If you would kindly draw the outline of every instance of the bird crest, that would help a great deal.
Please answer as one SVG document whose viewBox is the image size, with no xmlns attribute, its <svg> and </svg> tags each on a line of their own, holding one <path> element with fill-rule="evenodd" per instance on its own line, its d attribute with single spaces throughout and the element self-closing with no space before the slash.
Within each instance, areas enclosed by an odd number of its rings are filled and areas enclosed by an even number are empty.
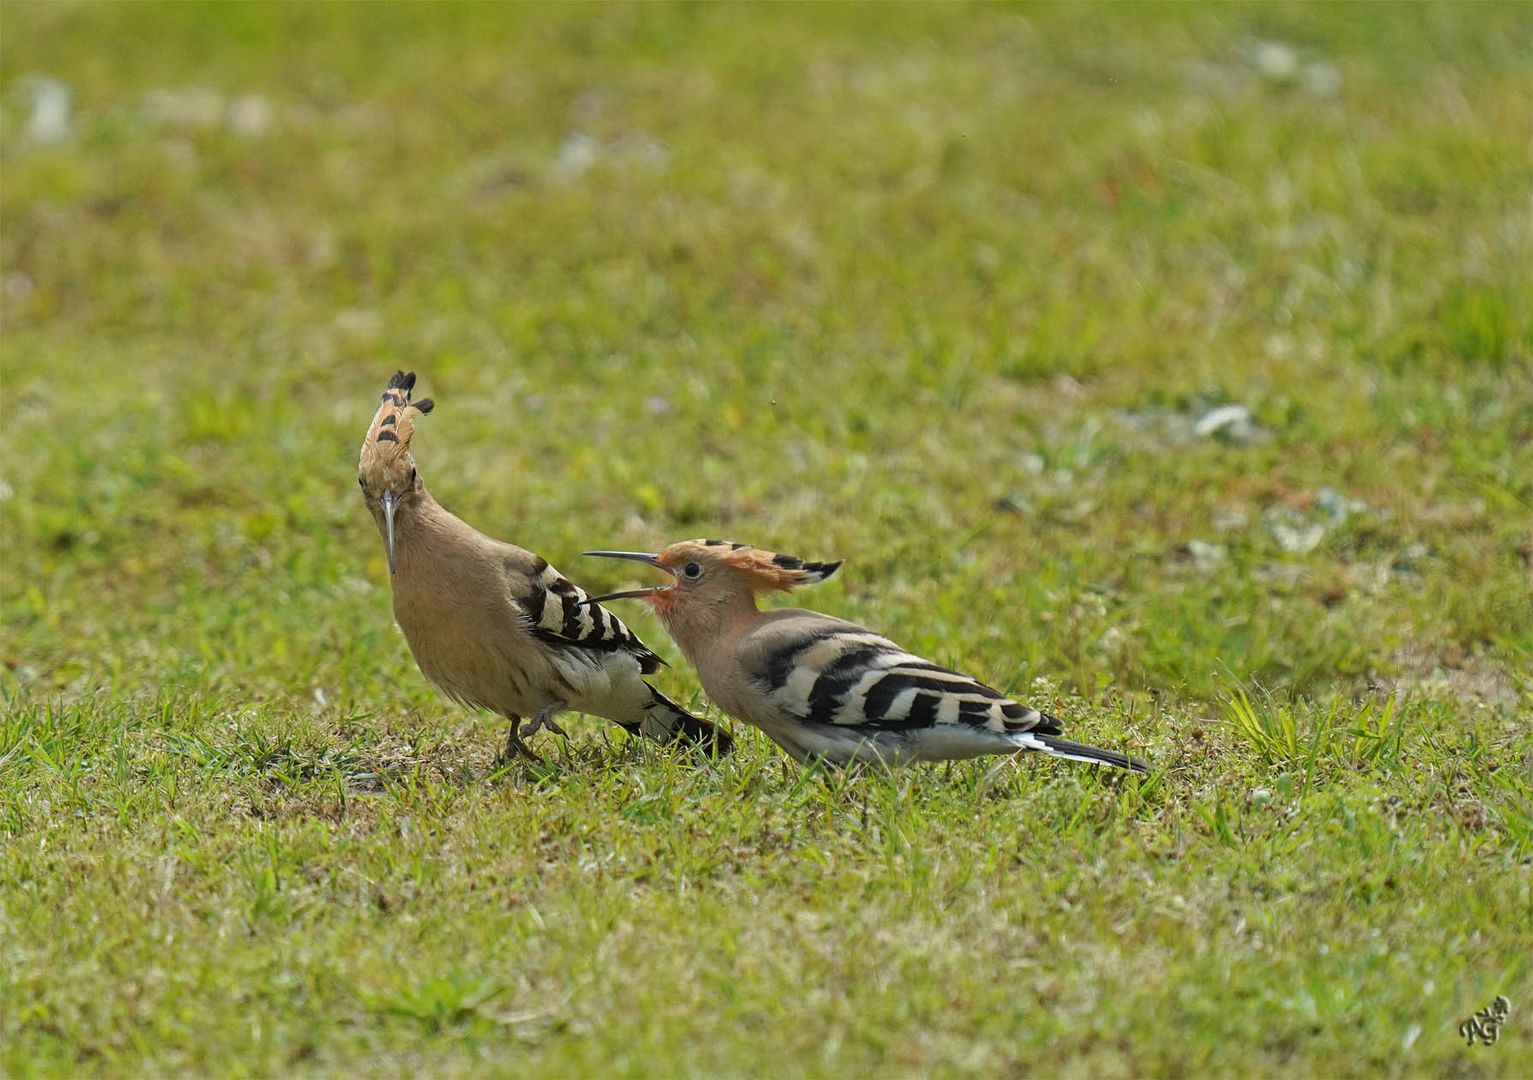
<svg viewBox="0 0 1533 1080">
<path fill-rule="evenodd" d="M 713 539 L 701 539 L 675 544 L 662 553 L 662 560 L 673 566 L 685 566 L 688 551 L 747 574 L 756 592 L 789 591 L 800 586 L 817 584 L 829 578 L 842 565 L 842 561 L 825 562 L 807 561 L 796 556 L 759 549 L 742 543 Z"/>
<path fill-rule="evenodd" d="M 431 398 L 411 402 L 410 397 L 416 381 L 415 372 L 396 371 L 389 382 L 363 444 L 362 453 L 362 464 L 365 469 L 372 462 L 386 470 L 406 459 L 413 434 L 414 417 L 428 413 L 435 407 Z"/>
</svg>

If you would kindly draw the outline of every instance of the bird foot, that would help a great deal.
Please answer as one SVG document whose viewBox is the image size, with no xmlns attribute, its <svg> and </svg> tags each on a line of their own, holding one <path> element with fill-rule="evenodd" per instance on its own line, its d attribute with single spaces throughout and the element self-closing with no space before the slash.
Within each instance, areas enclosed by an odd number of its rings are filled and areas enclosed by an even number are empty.
<svg viewBox="0 0 1533 1080">
<path fill-rule="evenodd" d="M 514 736 L 518 736 L 522 741 L 541 730 L 546 730 L 560 737 L 567 737 L 566 733 L 553 719 L 553 710 L 543 710 L 534 719 L 523 725 L 519 733 L 515 732 L 513 727 Z"/>
<path fill-rule="evenodd" d="M 506 766 L 519 757 L 523 757 L 536 762 L 543 762 L 543 758 L 523 741 L 541 730 L 547 730 L 561 737 L 567 737 L 565 731 L 553 720 L 554 708 L 541 712 L 531 720 L 519 727 L 520 717 L 511 717 L 506 746 L 494 763 L 497 768 Z"/>
<path fill-rule="evenodd" d="M 534 760 L 541 760 L 521 739 L 518 732 L 518 718 L 513 717 L 510 724 L 507 741 L 504 749 L 494 763 L 496 767 L 503 767 L 508 765 L 519 757 L 523 757 Z"/>
</svg>

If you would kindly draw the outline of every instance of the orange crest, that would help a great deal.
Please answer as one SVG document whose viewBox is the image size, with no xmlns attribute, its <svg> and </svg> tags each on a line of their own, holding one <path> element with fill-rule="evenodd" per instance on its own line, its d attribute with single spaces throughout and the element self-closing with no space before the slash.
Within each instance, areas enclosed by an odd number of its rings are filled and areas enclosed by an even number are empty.
<svg viewBox="0 0 1533 1080">
<path fill-rule="evenodd" d="M 431 398 L 412 403 L 410 396 L 416 381 L 415 372 L 396 371 L 382 396 L 380 405 L 365 438 L 362 450 L 362 462 L 364 469 L 372 461 L 386 470 L 401 461 L 408 452 L 413 433 L 413 422 L 416 415 L 428 413 L 435 407 Z"/>
<path fill-rule="evenodd" d="M 715 539 L 699 539 L 670 545 L 660 556 L 662 562 L 675 569 L 694 559 L 729 567 L 746 574 L 755 592 L 789 591 L 799 586 L 817 584 L 829 578 L 842 565 L 841 561 L 827 562 L 808 561 L 794 556 L 755 548 L 745 544 Z"/>
</svg>

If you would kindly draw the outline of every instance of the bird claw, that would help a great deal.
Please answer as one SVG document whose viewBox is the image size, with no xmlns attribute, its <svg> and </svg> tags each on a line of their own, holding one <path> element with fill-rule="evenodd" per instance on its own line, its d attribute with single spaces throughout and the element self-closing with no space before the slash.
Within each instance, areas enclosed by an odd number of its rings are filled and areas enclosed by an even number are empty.
<svg viewBox="0 0 1533 1080">
<path fill-rule="evenodd" d="M 512 717 L 505 748 L 496 761 L 496 767 L 505 767 L 520 756 L 535 762 L 543 762 L 543 758 L 526 744 L 525 740 L 540 730 L 547 730 L 558 736 L 567 738 L 566 732 L 553 720 L 554 708 L 540 712 L 536 717 L 518 727 L 519 717 Z"/>
<path fill-rule="evenodd" d="M 531 721 L 518 730 L 518 718 L 512 717 L 510 723 L 506 745 L 494 764 L 498 767 L 507 766 L 518 758 L 526 758 L 533 761 L 542 761 L 541 757 L 523 741 L 523 737 L 531 734 L 543 726 Z"/>
<path fill-rule="evenodd" d="M 567 738 L 566 732 L 552 719 L 552 714 L 548 712 L 538 713 L 535 718 L 524 725 L 518 734 L 520 739 L 524 740 L 541 730 L 546 730 L 558 736 Z"/>
<path fill-rule="evenodd" d="M 519 757 L 536 758 L 536 756 L 519 738 L 514 722 L 510 729 L 505 747 L 494 763 L 497 768 L 507 766 Z"/>
</svg>

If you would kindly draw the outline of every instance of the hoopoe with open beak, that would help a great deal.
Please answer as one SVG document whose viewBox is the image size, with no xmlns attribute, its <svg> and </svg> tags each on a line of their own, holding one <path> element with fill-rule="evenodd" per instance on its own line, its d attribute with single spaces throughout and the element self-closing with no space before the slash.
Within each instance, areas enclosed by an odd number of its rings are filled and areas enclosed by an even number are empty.
<svg viewBox="0 0 1533 1080">
<path fill-rule="evenodd" d="M 698 671 L 703 688 L 722 711 L 757 726 L 798 761 L 820 758 L 833 762 L 946 760 L 1034 751 L 1079 761 L 1147 772 L 1146 764 L 1119 752 L 1062 739 L 1060 720 L 1016 701 L 975 679 L 911 654 L 890 640 L 856 624 L 816 612 L 795 609 L 757 610 L 756 595 L 825 581 L 841 562 L 812 562 L 719 540 L 692 540 L 671 545 L 658 554 L 597 550 L 584 554 L 646 562 L 672 576 L 674 584 L 607 594 L 591 604 L 624 597 L 644 597 Z"/>
<path fill-rule="evenodd" d="M 572 709 L 613 720 L 630 732 L 667 742 L 683 738 L 727 753 L 732 743 L 728 735 L 676 705 L 642 679 L 665 663 L 622 623 L 536 554 L 483 535 L 444 508 L 427 492 L 410 450 L 415 419 L 435 407 L 431 399 L 411 400 L 416 374 L 397 372 L 391 379 L 362 445 L 358 482 L 386 547 L 395 616 L 422 673 L 455 702 L 504 715 L 511 723 L 505 756 L 528 752 L 523 740 L 542 728 L 563 736 L 553 717 Z"/>
</svg>

